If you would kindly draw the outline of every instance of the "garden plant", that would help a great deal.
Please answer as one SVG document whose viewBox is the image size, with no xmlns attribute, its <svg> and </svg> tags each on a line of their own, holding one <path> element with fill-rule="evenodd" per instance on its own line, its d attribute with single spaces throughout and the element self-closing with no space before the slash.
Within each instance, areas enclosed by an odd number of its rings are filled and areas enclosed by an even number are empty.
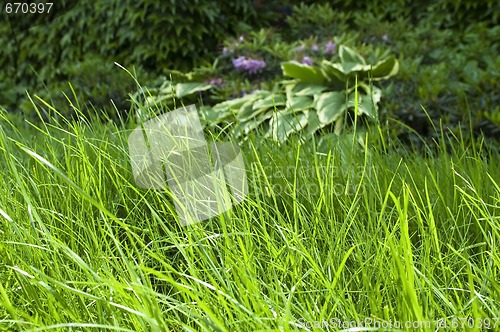
<svg viewBox="0 0 500 332">
<path fill-rule="evenodd" d="M 17 29 L 1 24 L 0 132 L 0 330 L 15 331 L 500 331 L 500 243 L 499 52 L 498 4 L 493 1 L 370 1 L 173 1 L 98 1 L 68 2 L 72 9 L 37 26 L 25 16 Z M 197 130 L 184 136 L 203 140 L 215 172 L 234 162 L 220 158 L 213 148 L 228 142 L 238 148 L 245 167 L 233 181 L 246 182 L 245 195 L 221 213 L 193 224 L 182 223 L 178 214 L 179 195 L 172 186 L 140 187 L 132 160 L 143 160 L 130 152 L 130 134 L 150 155 L 144 157 L 145 169 L 158 160 L 161 173 L 169 159 L 152 148 L 166 138 L 159 116 L 184 108 L 200 112 L 190 114 Z M 190 174 L 189 180 L 203 178 L 204 174 Z M 150 136 L 154 129 L 165 136 Z"/>
</svg>

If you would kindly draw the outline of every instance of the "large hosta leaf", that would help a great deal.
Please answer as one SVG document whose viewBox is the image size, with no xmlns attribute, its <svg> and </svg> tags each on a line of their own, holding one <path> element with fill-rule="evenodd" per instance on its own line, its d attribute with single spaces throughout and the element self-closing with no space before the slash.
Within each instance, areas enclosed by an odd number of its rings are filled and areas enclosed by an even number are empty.
<svg viewBox="0 0 500 332">
<path fill-rule="evenodd" d="M 299 63 L 295 61 L 288 61 L 290 62 L 285 62 L 281 64 L 283 75 L 294 78 L 306 83 L 318 84 L 319 85 L 324 83 L 325 79 L 320 70 L 314 66 L 310 66 Z"/>
<path fill-rule="evenodd" d="M 309 83 L 298 82 L 294 81 L 296 82 L 289 84 L 287 84 L 285 88 L 287 93 L 287 96 L 291 95 L 300 96 L 313 96 L 321 93 L 328 89 L 329 88 L 323 85 L 317 85 Z"/>
<path fill-rule="evenodd" d="M 345 71 L 343 66 L 339 63 L 333 63 L 327 60 L 323 60 L 321 66 L 324 73 L 328 78 L 331 83 L 336 83 L 345 84 L 346 79 L 347 81 L 348 72 Z"/>
<path fill-rule="evenodd" d="M 365 114 L 374 121 L 378 122 L 379 118 L 378 117 L 378 104 L 381 98 L 381 94 L 382 94 L 380 89 L 372 86 L 370 93 L 361 95 L 360 100 L 358 104 L 358 114 L 361 115 Z"/>
<path fill-rule="evenodd" d="M 270 93 L 266 91 L 260 91 L 254 94 L 250 94 L 243 97 L 233 99 L 222 102 L 215 105 L 211 108 L 204 111 L 206 121 L 214 121 L 216 122 L 224 120 L 230 117 L 231 115 L 236 114 L 243 111 L 241 110 L 246 104 L 245 109 L 247 109 L 249 105 L 251 110 L 254 101 L 265 96 L 269 95 Z"/>
<path fill-rule="evenodd" d="M 291 134 L 300 130 L 306 126 L 307 122 L 307 116 L 303 113 L 295 113 L 275 112 L 273 116 L 270 121 L 270 132 L 274 140 L 280 142 L 284 142 Z"/>
<path fill-rule="evenodd" d="M 373 80 L 381 80 L 389 78 L 397 74 L 399 69 L 399 63 L 397 59 L 393 56 L 392 56 L 378 62 L 372 69 L 371 72 L 371 76 Z"/>
<path fill-rule="evenodd" d="M 286 104 L 287 110 L 294 111 L 294 112 L 303 110 L 311 108 L 313 105 L 313 100 L 311 97 L 305 96 L 294 96 L 291 98 L 287 99 L 287 103 Z"/>
<path fill-rule="evenodd" d="M 257 117 L 262 113 L 268 109 L 267 107 L 256 108 L 254 107 L 256 103 L 257 102 L 251 101 L 250 101 L 242 105 L 237 115 L 237 117 L 240 121 L 244 121 Z"/>
<path fill-rule="evenodd" d="M 177 98 L 182 98 L 188 95 L 192 94 L 196 92 L 208 90 L 208 89 L 212 88 L 212 85 L 204 83 L 196 82 L 194 83 L 177 83 L 175 89 Z"/>
<path fill-rule="evenodd" d="M 318 117 L 321 123 L 326 124 L 331 123 L 335 121 L 347 110 L 348 106 L 346 102 L 346 97 L 345 93 L 341 92 L 326 92 L 321 95 L 318 99 L 316 105 L 318 112 Z"/>
<path fill-rule="evenodd" d="M 373 86 L 371 87 L 365 84 L 361 83 L 361 87 L 368 93 L 360 93 L 358 88 L 358 100 L 357 104 L 358 108 L 358 115 L 364 115 L 368 116 L 371 120 L 378 121 L 378 104 L 382 96 L 382 91 L 378 88 Z M 354 108 L 356 107 L 354 95 L 354 92 L 349 95 L 349 99 L 348 103 L 350 108 Z"/>
<path fill-rule="evenodd" d="M 306 111 L 304 112 L 307 118 L 307 125 L 304 130 L 304 133 L 305 137 L 311 137 L 316 131 L 320 129 L 325 125 L 321 123 L 321 122 L 318 117 L 317 111 L 316 110 L 312 110 L 310 111 Z"/>
<path fill-rule="evenodd" d="M 203 115 L 204 120 L 208 122 L 218 123 L 229 118 L 232 114 L 228 108 L 205 107 L 207 108 L 202 108 L 200 111 Z"/>
<path fill-rule="evenodd" d="M 254 103 L 253 108 L 255 110 L 260 108 L 261 109 L 267 109 L 286 105 L 286 99 L 285 95 L 281 94 L 271 94 L 266 97 L 258 100 Z"/>
<path fill-rule="evenodd" d="M 275 111 L 268 111 L 264 113 L 263 113 L 258 116 L 243 122 L 240 124 L 235 126 L 233 130 L 233 135 L 234 133 L 235 137 L 239 137 L 243 135 L 246 135 L 251 131 L 257 128 L 263 122 L 267 120 L 273 116 L 274 112 Z"/>
<path fill-rule="evenodd" d="M 378 121 L 378 107 L 376 103 L 374 103 L 368 95 L 364 95 L 358 103 L 358 115 L 362 115 L 364 114 L 368 116 L 371 120 Z"/>
<path fill-rule="evenodd" d="M 341 45 L 339 49 L 339 56 L 343 64 L 345 63 L 349 63 L 362 65 L 366 65 L 366 61 L 365 60 L 359 53 L 348 47 L 344 45 Z"/>
<path fill-rule="evenodd" d="M 341 45 L 339 49 L 339 56 L 341 60 L 342 67 L 345 74 L 349 74 L 357 71 L 361 71 L 369 69 L 366 65 L 366 61 L 360 54 L 353 50 L 343 45 Z"/>
</svg>

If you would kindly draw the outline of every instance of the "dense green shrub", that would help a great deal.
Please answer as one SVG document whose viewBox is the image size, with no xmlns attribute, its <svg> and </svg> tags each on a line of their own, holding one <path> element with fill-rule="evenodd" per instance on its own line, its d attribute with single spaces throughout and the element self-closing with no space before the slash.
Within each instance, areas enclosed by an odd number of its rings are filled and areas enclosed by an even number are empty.
<svg viewBox="0 0 500 332">
<path fill-rule="evenodd" d="M 342 44 L 358 50 L 366 56 L 369 63 L 376 63 L 386 49 L 400 60 L 400 73 L 388 82 L 381 82 L 384 93 L 380 113 L 392 126 L 395 134 L 409 131 L 402 123 L 427 136 L 432 127 L 422 105 L 435 124 L 452 127 L 471 119 L 469 125 L 479 129 L 499 127 L 499 106 L 500 29 L 497 24 L 499 8 L 495 1 L 449 0 L 415 2 L 400 0 L 389 3 L 379 0 L 370 2 L 333 0 L 329 1 L 263 1 L 255 8 L 251 0 L 234 2 L 170 1 L 162 4 L 148 0 L 133 3 L 128 0 L 123 3 L 83 0 L 72 10 L 46 25 L 13 35 L 7 26 L 0 25 L 0 38 L 5 54 L 0 60 L 4 70 L 0 74 L 0 104 L 12 105 L 20 102 L 26 88 L 62 108 L 69 107 L 59 90 L 71 95 L 67 83 L 71 81 L 80 100 L 89 107 L 104 108 L 113 98 L 119 110 L 128 108 L 124 97 L 130 89 L 130 80 L 122 78 L 123 71 L 111 65 L 115 61 L 128 68 L 143 67 L 140 71 L 153 74 L 144 77 L 164 77 L 155 83 L 146 80 L 140 81 L 154 92 L 164 86 L 195 82 L 213 86 L 208 90 L 186 98 L 186 102 L 199 101 L 211 105 L 259 90 L 274 91 L 281 78 L 281 62 L 294 61 L 316 65 L 325 59 L 334 62 L 338 61 L 337 49 L 327 53 L 325 48 Z M 284 20 L 286 26 L 280 24 L 270 29 L 255 30 L 245 29 L 242 22 L 265 22 L 270 18 Z M 249 63 L 261 63 L 259 71 L 244 70 Z M 287 16 L 282 8 L 290 5 L 293 14 Z M 190 68 L 185 75 L 173 69 Z M 42 81 L 50 92 L 40 88 Z"/>
<path fill-rule="evenodd" d="M 285 2 L 290 5 L 307 5 L 307 7 L 311 7 L 319 5 L 326 5 L 338 12 L 361 12 L 367 14 L 372 14 L 383 20 L 389 20 L 393 21 L 402 17 L 409 18 L 414 24 L 431 16 L 435 24 L 443 27 L 458 26 L 464 27 L 472 22 L 485 21 L 494 22 L 498 20 L 500 10 L 500 6 L 497 1 L 491 0 L 480 1 L 472 0 L 428 0 L 420 1 L 402 0 L 388 1 L 382 0 L 368 1 L 346 0 L 289 0 Z M 354 20 L 349 22 L 354 23 Z"/>
<path fill-rule="evenodd" d="M 500 5 L 493 1 L 455 1 L 411 2 L 403 0 L 386 5 L 380 2 L 338 1 L 318 2 L 324 5 L 315 4 L 294 6 L 294 13 L 286 19 L 294 30 L 285 36 L 296 35 L 306 38 L 305 34 L 324 35 L 324 26 L 315 27 L 314 22 L 330 19 L 331 23 L 324 23 L 336 39 L 347 32 L 352 38 L 348 44 L 360 49 L 366 54 L 373 54 L 381 47 L 387 47 L 401 59 L 400 74 L 382 86 L 385 92 L 384 113 L 397 135 L 405 135 L 409 128 L 399 123 L 402 122 L 420 134 L 431 137 L 433 132 L 429 117 L 438 128 L 440 122 L 454 131 L 458 128 L 473 128 L 478 131 L 498 134 L 498 99 L 500 58 L 499 41 L 500 31 L 497 22 Z"/>
<path fill-rule="evenodd" d="M 94 54 L 88 54 L 83 61 L 65 63 L 57 69 L 55 79 L 44 88 L 24 101 L 19 107 L 23 110 L 32 110 L 33 102 L 38 110 L 45 118 L 58 117 L 58 112 L 68 118 L 76 115 L 74 106 L 85 115 L 93 117 L 108 118 L 114 120 L 121 117 L 126 117 L 130 108 L 129 94 L 137 90 L 137 84 L 135 80 L 147 82 L 148 78 L 142 68 L 134 68 L 134 73 L 128 73 L 108 59 Z"/>
<path fill-rule="evenodd" d="M 24 89 L 35 91 L 39 89 L 42 83 L 49 84 L 54 80 L 65 81 L 70 77 L 56 77 L 58 68 L 78 62 L 84 61 L 89 54 L 98 54 L 110 62 L 116 61 L 128 68 L 141 64 L 148 72 L 160 73 L 167 68 L 188 68 L 201 63 L 203 57 L 216 51 L 220 41 L 229 34 L 233 34 L 244 28 L 243 22 L 256 23 L 255 8 L 251 0 L 224 1 L 182 0 L 160 1 L 146 0 L 130 1 L 81 0 L 71 10 L 52 21 L 25 31 L 13 34 L 7 21 L 0 22 L 0 43 L 2 50 L 0 65 L 3 69 L 0 75 L 0 103 L 11 107 L 23 97 Z M 27 15 L 19 20 L 28 20 L 33 19 Z M 100 68 L 96 67 L 94 71 L 99 72 Z"/>
</svg>

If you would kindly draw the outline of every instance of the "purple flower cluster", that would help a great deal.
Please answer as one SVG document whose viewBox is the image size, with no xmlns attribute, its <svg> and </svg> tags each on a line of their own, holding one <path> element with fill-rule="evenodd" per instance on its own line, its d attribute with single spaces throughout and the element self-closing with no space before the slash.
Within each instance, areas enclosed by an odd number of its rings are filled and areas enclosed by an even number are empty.
<svg viewBox="0 0 500 332">
<path fill-rule="evenodd" d="M 233 65 L 235 69 L 242 71 L 245 71 L 251 74 L 255 74 L 266 66 L 266 65 L 265 61 L 248 58 L 247 60 L 247 58 L 243 56 L 239 56 L 239 57 L 232 60 Z"/>
<path fill-rule="evenodd" d="M 304 56 L 301 62 L 301 63 L 306 65 L 311 66 L 313 65 L 313 62 L 311 58 L 307 56 Z"/>
<path fill-rule="evenodd" d="M 330 54 L 335 52 L 336 50 L 336 44 L 331 41 L 329 41 L 325 46 L 325 53 Z"/>
</svg>

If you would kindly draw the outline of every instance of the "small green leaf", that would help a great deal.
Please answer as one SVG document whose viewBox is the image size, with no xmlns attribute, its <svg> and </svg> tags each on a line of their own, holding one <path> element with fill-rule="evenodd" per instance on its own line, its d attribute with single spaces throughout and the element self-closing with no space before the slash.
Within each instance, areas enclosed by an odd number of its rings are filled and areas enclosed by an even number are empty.
<svg viewBox="0 0 500 332">
<path fill-rule="evenodd" d="M 399 69 L 399 63 L 397 59 L 393 56 L 392 56 L 378 62 L 372 69 L 371 74 L 372 79 L 379 80 L 386 79 L 393 76 L 397 74 Z"/>
<path fill-rule="evenodd" d="M 358 103 L 358 114 L 361 115 L 365 114 L 366 115 L 371 119 L 375 121 L 378 121 L 378 109 L 377 105 L 372 102 L 368 96 L 363 96 L 359 102 Z"/>
<path fill-rule="evenodd" d="M 237 118 L 241 121 L 245 121 L 254 118 L 267 109 L 268 108 L 255 108 L 254 105 L 254 101 L 251 100 L 243 105 L 237 115 Z"/>
<path fill-rule="evenodd" d="M 355 65 L 366 65 L 366 61 L 365 60 L 359 53 L 348 47 L 344 45 L 341 45 L 339 49 L 339 56 L 343 65 L 347 63 L 349 63 Z"/>
<path fill-rule="evenodd" d="M 320 129 L 324 126 L 319 119 L 316 110 L 312 110 L 310 111 L 305 111 L 304 113 L 306 116 L 307 120 L 307 124 L 304 130 L 304 133 L 305 137 L 311 137 L 316 131 Z"/>
<path fill-rule="evenodd" d="M 296 114 L 280 112 L 275 112 L 273 116 L 270 121 L 270 129 L 274 140 L 282 143 L 293 133 L 298 131 L 306 126 L 307 122 L 306 116 L 302 113 Z"/>
<path fill-rule="evenodd" d="M 326 86 L 309 84 L 303 83 L 301 86 L 297 85 L 295 89 L 292 90 L 295 91 L 296 96 L 313 96 L 321 93 L 328 89 L 327 88 Z"/>
<path fill-rule="evenodd" d="M 340 92 L 325 92 L 318 98 L 317 103 L 318 117 L 321 123 L 326 124 L 332 123 L 337 120 L 347 109 L 346 98 L 345 94 Z"/>
<path fill-rule="evenodd" d="M 260 108 L 266 109 L 270 108 L 274 108 L 276 106 L 285 106 L 286 104 L 286 98 L 284 95 L 280 94 L 271 94 L 266 97 L 262 99 L 257 100 L 254 104 L 253 107 L 254 110 Z"/>
<path fill-rule="evenodd" d="M 343 83 L 346 81 L 348 72 L 346 72 L 341 64 L 337 63 L 333 63 L 329 61 L 325 60 L 321 64 L 324 75 L 327 76 L 329 80 L 338 82 Z"/>
<path fill-rule="evenodd" d="M 177 98 L 182 98 L 188 95 L 192 94 L 196 92 L 208 90 L 208 89 L 212 88 L 212 85 L 204 83 L 198 82 L 194 83 L 180 83 L 176 84 L 176 88 L 175 89 Z"/>
<path fill-rule="evenodd" d="M 323 84 L 325 80 L 321 72 L 318 68 L 311 66 L 301 64 L 295 61 L 288 61 L 290 62 L 285 62 L 281 64 L 283 75 L 294 78 L 306 83 Z"/>
<path fill-rule="evenodd" d="M 305 96 L 295 96 L 288 100 L 287 101 L 287 106 L 286 104 L 287 109 L 291 110 L 292 111 L 299 111 L 311 108 L 313 105 L 313 100 L 311 97 Z"/>
</svg>

